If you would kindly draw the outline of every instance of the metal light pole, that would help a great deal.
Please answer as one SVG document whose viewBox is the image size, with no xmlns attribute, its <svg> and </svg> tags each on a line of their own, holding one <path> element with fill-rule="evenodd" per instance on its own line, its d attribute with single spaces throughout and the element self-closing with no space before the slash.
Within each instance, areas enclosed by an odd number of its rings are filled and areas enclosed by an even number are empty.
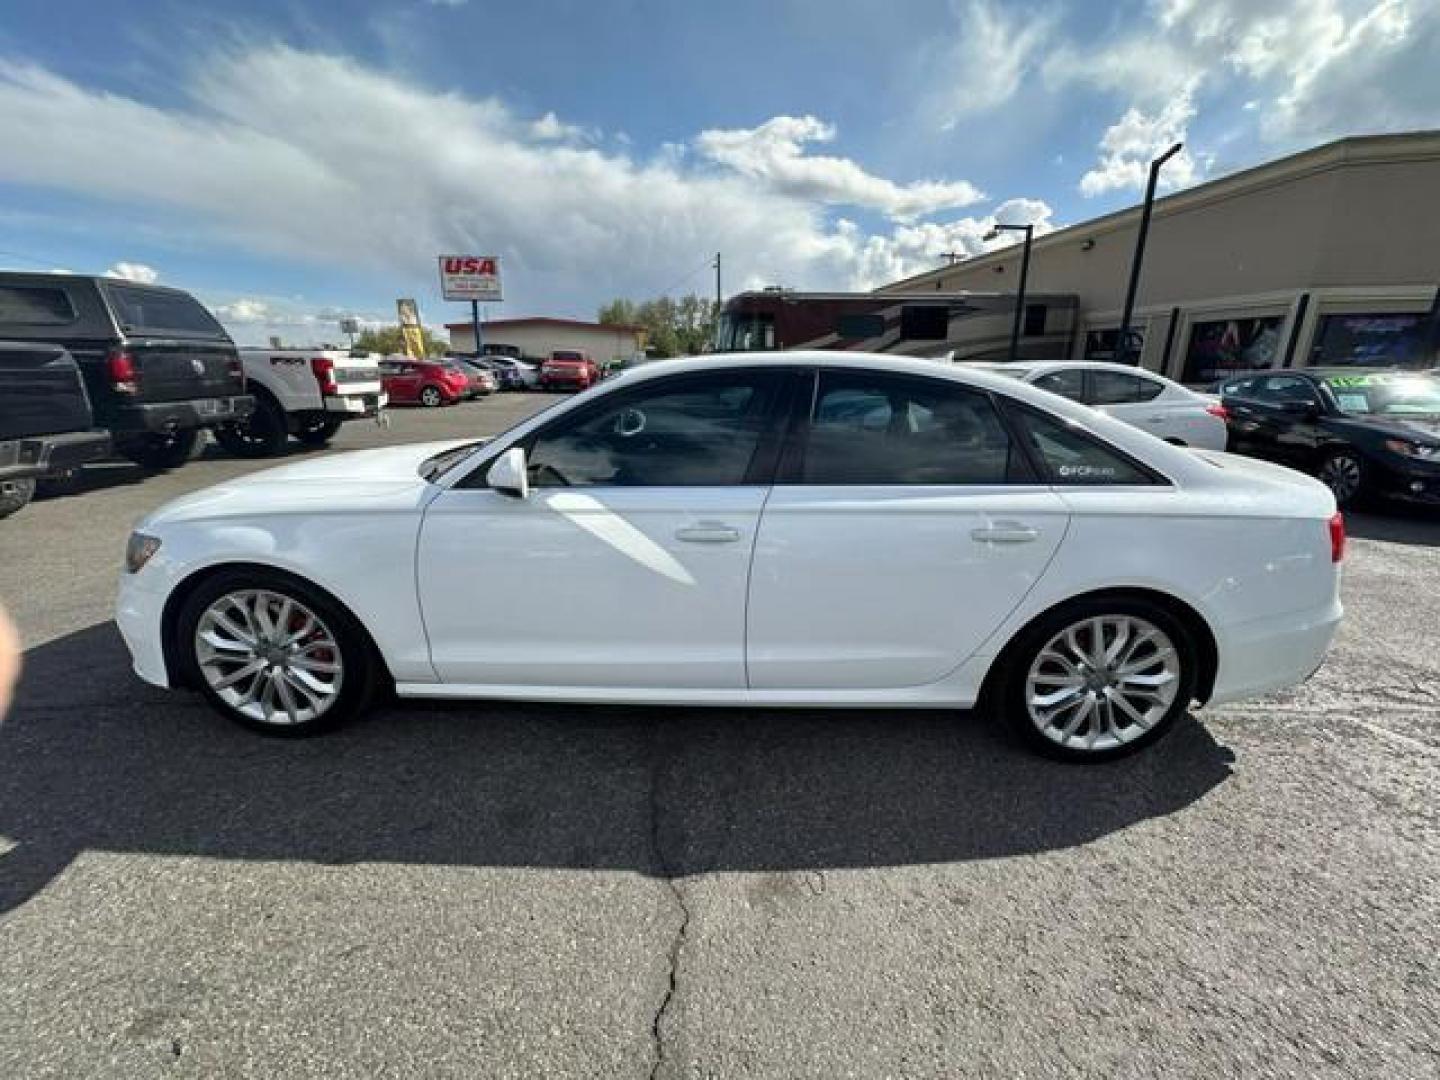
<svg viewBox="0 0 1440 1080">
<path fill-rule="evenodd" d="M 1034 224 L 1016 225 L 1004 225 L 996 223 L 983 239 L 988 240 L 997 239 L 1002 231 L 1023 232 L 1024 238 L 1021 268 L 1010 342 L 1009 360 L 1013 362 L 1018 359 L 1018 345 L 1024 310 Z"/>
<path fill-rule="evenodd" d="M 1128 340 L 1143 258 L 1152 211 L 1152 207 L 1160 169 L 1166 162 L 1183 148 L 1183 142 L 1177 142 L 1164 153 L 1151 162 L 1145 199 L 1133 257 L 1126 297 L 1115 349 L 1115 359 L 1122 363 L 1128 363 L 1129 346 Z"/>
<path fill-rule="evenodd" d="M 712 347 L 715 352 L 720 351 L 720 340 L 719 340 L 721 320 L 720 321 L 722 298 L 722 253 L 716 252 L 713 264 L 715 272 L 715 295 L 714 324 L 712 336 Z"/>
</svg>

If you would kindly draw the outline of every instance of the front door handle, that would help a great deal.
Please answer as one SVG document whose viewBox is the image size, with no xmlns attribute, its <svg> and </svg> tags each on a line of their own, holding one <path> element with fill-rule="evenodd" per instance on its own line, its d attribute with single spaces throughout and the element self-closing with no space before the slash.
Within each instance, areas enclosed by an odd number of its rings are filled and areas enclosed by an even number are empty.
<svg viewBox="0 0 1440 1080">
<path fill-rule="evenodd" d="M 975 541 L 985 543 L 1025 543 L 1035 541 L 1040 535 L 1038 530 L 1018 522 L 1002 521 L 992 525 L 973 529 L 970 535 Z"/>
<path fill-rule="evenodd" d="M 683 527 L 677 530 L 675 535 L 678 540 L 693 543 L 730 543 L 739 541 L 741 533 L 739 529 L 720 522 L 703 521 L 692 526 Z"/>
</svg>

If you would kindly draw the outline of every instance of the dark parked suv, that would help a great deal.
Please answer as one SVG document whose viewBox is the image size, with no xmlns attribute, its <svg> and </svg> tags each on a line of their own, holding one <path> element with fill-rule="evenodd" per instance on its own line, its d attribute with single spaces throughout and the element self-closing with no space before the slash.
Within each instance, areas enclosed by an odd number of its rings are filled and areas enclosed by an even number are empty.
<svg viewBox="0 0 1440 1080">
<path fill-rule="evenodd" d="M 84 463 L 106 456 L 111 441 L 105 432 L 92 430 L 92 414 L 85 387 L 73 358 L 61 345 L 0 342 L 0 517 L 5 517 L 24 506 L 34 494 L 37 480 L 65 476 Z"/>
<path fill-rule="evenodd" d="M 58 344 L 67 348 L 79 365 L 98 426 L 111 432 L 116 450 L 137 463 L 150 468 L 173 468 L 189 459 L 197 447 L 202 429 L 249 415 L 254 400 L 246 394 L 240 358 L 234 344 L 217 321 L 197 300 L 183 291 L 100 277 L 0 272 L 0 341 Z"/>
</svg>

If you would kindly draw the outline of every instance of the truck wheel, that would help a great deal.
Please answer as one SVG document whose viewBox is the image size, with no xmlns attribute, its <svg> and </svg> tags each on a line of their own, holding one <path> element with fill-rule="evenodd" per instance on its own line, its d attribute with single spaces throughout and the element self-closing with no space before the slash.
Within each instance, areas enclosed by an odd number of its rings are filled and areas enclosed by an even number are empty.
<svg viewBox="0 0 1440 1080">
<path fill-rule="evenodd" d="M 142 433 L 117 436 L 115 440 L 116 449 L 125 457 L 146 469 L 167 469 L 179 467 L 197 455 L 202 444 L 200 429 L 182 429 L 167 434 L 155 433 Z"/>
<path fill-rule="evenodd" d="M 35 492 L 35 479 L 26 479 L 0 481 L 0 518 L 5 518 L 19 510 L 29 503 Z"/>
<path fill-rule="evenodd" d="M 322 446 L 330 441 L 340 428 L 342 421 L 336 418 L 322 417 L 301 425 L 296 432 L 297 438 L 304 444 L 314 446 Z"/>
<path fill-rule="evenodd" d="M 216 426 L 216 438 L 222 447 L 237 457 L 260 458 L 278 455 L 284 450 L 288 440 L 288 425 L 286 416 L 277 403 L 268 397 L 256 394 L 254 411 L 242 421 Z"/>
</svg>

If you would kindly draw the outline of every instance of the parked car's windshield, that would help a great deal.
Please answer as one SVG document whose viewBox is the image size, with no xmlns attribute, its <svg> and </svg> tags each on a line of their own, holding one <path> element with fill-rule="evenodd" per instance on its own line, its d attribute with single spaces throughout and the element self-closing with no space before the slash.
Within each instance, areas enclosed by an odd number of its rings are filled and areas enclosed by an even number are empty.
<svg viewBox="0 0 1440 1080">
<path fill-rule="evenodd" d="M 1325 381 L 1343 412 L 1364 415 L 1407 416 L 1424 415 L 1440 415 L 1440 381 L 1421 375 L 1345 375 L 1329 377 Z"/>
</svg>

